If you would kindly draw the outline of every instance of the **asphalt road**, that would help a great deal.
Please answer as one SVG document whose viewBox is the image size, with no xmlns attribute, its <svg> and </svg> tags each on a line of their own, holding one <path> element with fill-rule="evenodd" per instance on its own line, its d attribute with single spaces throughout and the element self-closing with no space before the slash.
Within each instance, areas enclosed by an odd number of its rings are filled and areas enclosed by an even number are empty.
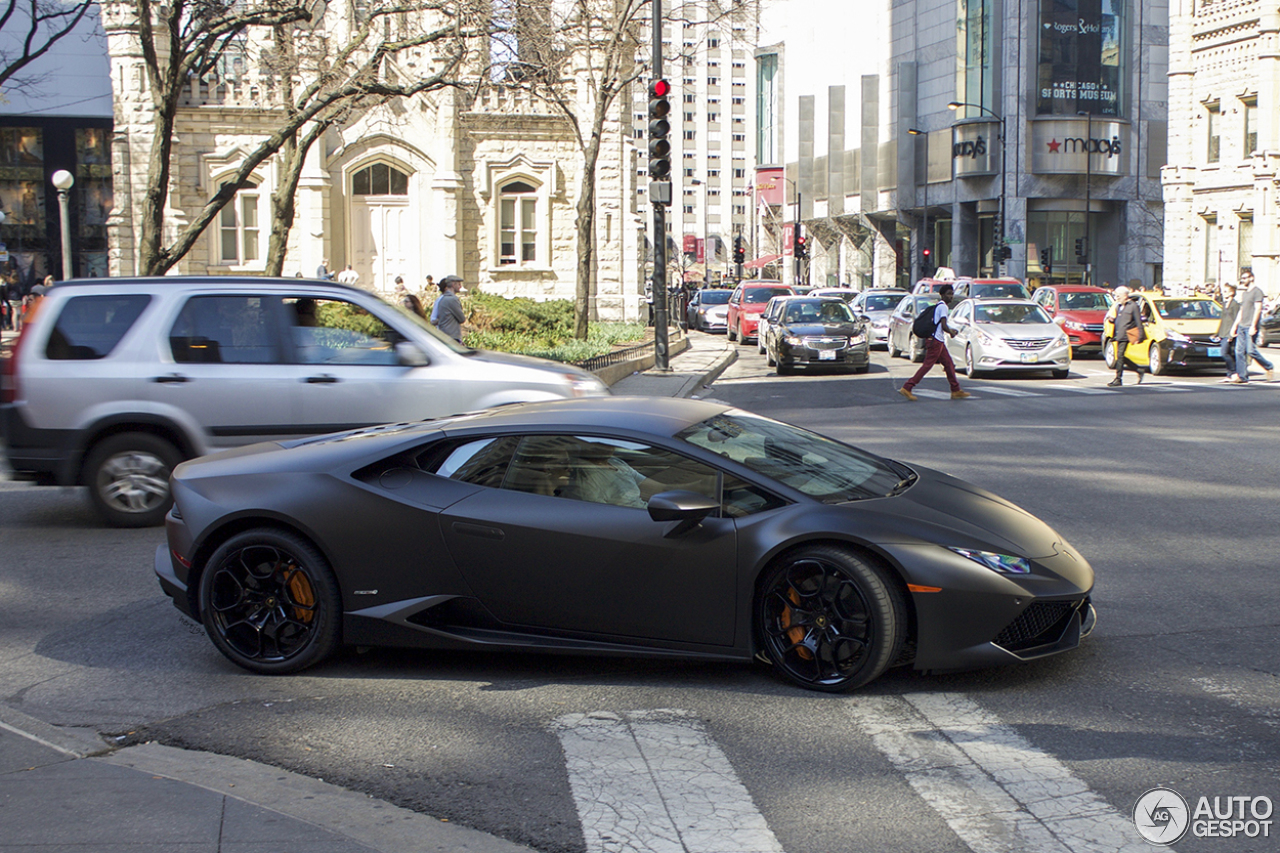
<svg viewBox="0 0 1280 853">
<path fill-rule="evenodd" d="M 1137 798 L 1160 784 L 1180 792 L 1194 810 L 1200 797 L 1280 797 L 1280 592 L 1275 565 L 1280 543 L 1274 516 L 1280 504 L 1280 385 L 1219 386 L 1216 376 L 1154 377 L 1141 387 L 1110 392 L 1100 361 L 1080 361 L 1068 381 L 1015 376 L 964 382 L 974 399 L 904 401 L 895 391 L 915 366 L 878 352 L 867 375 L 777 377 L 751 347 L 706 395 L 807 426 L 881 453 L 947 471 L 995 491 L 1047 520 L 1095 565 L 1098 629 L 1077 653 L 1017 667 L 947 675 L 892 671 L 860 693 L 832 697 L 791 689 L 761 667 L 533 656 L 354 651 L 298 677 L 258 678 L 235 669 L 167 602 L 150 573 L 159 532 L 100 529 L 81 493 L 0 482 L 0 701 L 49 722 L 258 759 L 549 851 L 615 850 L 625 826 L 616 813 L 604 822 L 589 802 L 645 803 L 643 790 L 610 793 L 622 753 L 612 752 L 616 731 L 650 768 L 655 787 L 679 787 L 654 760 L 669 742 L 698 767 L 696 791 L 714 791 L 703 815 L 683 818 L 724 835 L 718 819 L 742 834 L 716 848 L 685 839 L 683 849 L 660 837 L 632 839 L 633 849 L 843 851 L 1143 849 L 1129 817 Z M 1279 848 L 1274 815 L 1269 838 L 1183 838 L 1181 851 L 1265 851 Z M 666 811 L 676 824 L 691 794 L 668 798 Z M 1044 815 L 1045 803 L 1068 804 L 1066 820 Z M 920 388 L 946 391 L 939 371 Z"/>
</svg>

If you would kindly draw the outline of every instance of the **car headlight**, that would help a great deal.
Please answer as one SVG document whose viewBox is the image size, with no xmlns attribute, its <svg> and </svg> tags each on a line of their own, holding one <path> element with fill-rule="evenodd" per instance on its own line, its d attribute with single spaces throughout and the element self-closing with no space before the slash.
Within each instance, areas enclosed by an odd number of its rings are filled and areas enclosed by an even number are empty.
<svg viewBox="0 0 1280 853">
<path fill-rule="evenodd" d="M 980 344 L 986 346 L 990 346 L 1003 341 L 981 330 L 976 330 L 976 335 Z"/>
<path fill-rule="evenodd" d="M 1191 339 L 1184 335 L 1175 331 L 1167 331 L 1165 335 L 1167 339 L 1183 343 L 1191 343 Z"/>
<path fill-rule="evenodd" d="M 1085 324 L 1075 321 L 1067 320 L 1062 323 L 1067 328 L 1076 331 L 1085 331 L 1086 327 Z"/>
<path fill-rule="evenodd" d="M 610 393 L 607 385 L 597 377 L 591 376 L 583 376 L 571 373 L 561 374 L 570 384 L 572 396 L 579 397 L 605 395 Z"/>
<path fill-rule="evenodd" d="M 1031 569 L 1029 559 L 990 552 L 951 547 L 947 549 L 964 557 L 980 564 L 1000 574 L 1029 574 Z"/>
<path fill-rule="evenodd" d="M 1053 341 L 1053 345 L 1060 346 L 1069 346 L 1070 342 L 1069 337 L 1064 333 L 1060 333 Z"/>
<path fill-rule="evenodd" d="M 790 345 L 797 346 L 804 345 L 804 338 L 799 336 L 791 335 L 785 335 L 783 340 Z"/>
<path fill-rule="evenodd" d="M 877 329 L 886 329 L 889 324 L 888 320 L 881 320 L 873 320 L 871 325 Z"/>
</svg>

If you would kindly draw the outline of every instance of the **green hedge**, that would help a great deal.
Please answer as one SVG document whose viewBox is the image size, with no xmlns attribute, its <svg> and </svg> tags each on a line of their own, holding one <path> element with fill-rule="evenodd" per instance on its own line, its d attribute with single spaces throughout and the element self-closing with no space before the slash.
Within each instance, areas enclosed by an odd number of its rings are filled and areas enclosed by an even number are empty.
<svg viewBox="0 0 1280 853">
<path fill-rule="evenodd" d="M 585 342 L 573 338 L 573 303 L 568 300 L 535 301 L 527 298 L 508 298 L 472 291 L 462 298 L 468 318 L 463 343 L 473 347 L 530 355 L 571 363 L 580 361 L 609 352 L 617 344 L 643 340 L 646 329 L 642 323 L 591 323 Z"/>
</svg>

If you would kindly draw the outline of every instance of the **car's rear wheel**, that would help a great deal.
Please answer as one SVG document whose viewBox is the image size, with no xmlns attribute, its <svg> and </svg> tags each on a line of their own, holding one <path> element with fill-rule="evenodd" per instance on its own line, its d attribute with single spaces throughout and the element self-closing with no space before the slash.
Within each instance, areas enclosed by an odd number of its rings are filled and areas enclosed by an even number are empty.
<svg viewBox="0 0 1280 853">
<path fill-rule="evenodd" d="M 1156 341 L 1152 341 L 1149 347 L 1148 357 L 1149 359 L 1149 370 L 1152 375 L 1160 375 L 1166 372 L 1168 365 L 1163 353 L 1161 349 Z"/>
<path fill-rule="evenodd" d="M 248 670 L 263 674 L 282 674 L 298 671 L 324 660 L 340 643 L 341 595 L 330 567 L 313 545 L 294 533 L 262 527 L 237 534 L 221 545 L 210 558 L 200 580 L 199 597 L 202 620 L 213 643 L 231 661 Z"/>
<path fill-rule="evenodd" d="M 756 603 L 756 620 L 760 645 L 770 661 L 786 679 L 802 687 L 825 692 L 839 692 L 863 686 L 881 675 L 900 654 L 907 626 L 906 608 L 902 593 L 879 566 L 850 551 L 832 546 L 817 545 L 801 548 L 785 556 L 764 575 Z"/>
<path fill-rule="evenodd" d="M 107 437 L 92 448 L 86 458 L 85 478 L 92 507 L 108 525 L 124 529 L 160 525 L 171 504 L 169 485 L 170 472 L 182 461 L 182 456 L 174 445 L 162 438 L 148 433 L 125 433 Z"/>
</svg>

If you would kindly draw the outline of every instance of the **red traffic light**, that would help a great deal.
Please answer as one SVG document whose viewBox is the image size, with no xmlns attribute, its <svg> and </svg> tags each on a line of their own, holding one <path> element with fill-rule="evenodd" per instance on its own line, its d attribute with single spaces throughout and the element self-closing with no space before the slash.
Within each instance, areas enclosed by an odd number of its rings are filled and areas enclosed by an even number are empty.
<svg viewBox="0 0 1280 853">
<path fill-rule="evenodd" d="M 924 248 L 922 253 L 925 258 L 927 258 L 931 256 L 931 249 L 927 248 Z"/>
<path fill-rule="evenodd" d="M 658 79 L 651 83 L 650 91 L 651 97 L 665 97 L 669 95 L 671 88 L 669 81 L 662 79 Z"/>
</svg>

